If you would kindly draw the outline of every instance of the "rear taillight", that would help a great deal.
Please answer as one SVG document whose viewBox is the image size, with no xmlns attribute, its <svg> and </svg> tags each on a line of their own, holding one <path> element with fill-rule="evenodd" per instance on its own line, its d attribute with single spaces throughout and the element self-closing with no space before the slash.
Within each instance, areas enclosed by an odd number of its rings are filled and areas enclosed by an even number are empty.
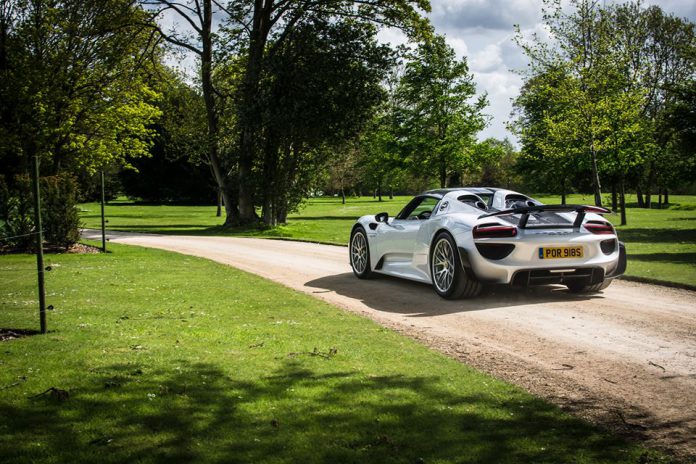
<svg viewBox="0 0 696 464">
<path fill-rule="evenodd" d="M 605 222 L 595 221 L 589 221 L 584 224 L 585 229 L 594 234 L 604 235 L 609 234 L 615 234 L 615 230 L 611 224 Z"/>
<path fill-rule="evenodd" d="M 479 225 L 474 227 L 473 232 L 473 236 L 475 239 L 488 238 L 496 238 L 513 237 L 517 235 L 517 228 L 513 226 L 495 225 Z"/>
</svg>

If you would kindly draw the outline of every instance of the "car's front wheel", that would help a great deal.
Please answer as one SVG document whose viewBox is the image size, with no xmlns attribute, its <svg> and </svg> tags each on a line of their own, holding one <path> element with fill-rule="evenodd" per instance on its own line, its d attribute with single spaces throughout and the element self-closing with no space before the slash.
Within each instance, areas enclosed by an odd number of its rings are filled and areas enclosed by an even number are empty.
<svg viewBox="0 0 696 464">
<path fill-rule="evenodd" d="M 454 239 L 448 232 L 441 232 L 435 239 L 431 248 L 430 261 L 430 267 L 433 286 L 437 294 L 446 299 L 469 298 L 477 296 L 480 292 L 482 287 L 479 282 L 469 277 L 466 272 L 461 263 Z"/>
<path fill-rule="evenodd" d="M 370 259 L 369 246 L 365 229 L 361 226 L 356 226 L 351 234 L 350 247 L 350 262 L 353 272 L 358 278 L 365 279 L 370 278 L 372 274 Z"/>
</svg>

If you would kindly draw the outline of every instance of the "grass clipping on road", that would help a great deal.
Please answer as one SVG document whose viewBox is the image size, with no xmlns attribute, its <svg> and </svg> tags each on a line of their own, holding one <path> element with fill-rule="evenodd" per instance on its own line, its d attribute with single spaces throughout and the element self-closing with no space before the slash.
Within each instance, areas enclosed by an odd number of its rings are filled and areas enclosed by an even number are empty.
<svg viewBox="0 0 696 464">
<path fill-rule="evenodd" d="M 598 429 L 513 386 L 491 378 L 374 323 L 255 276 L 210 261 L 167 252 L 112 244 L 108 255 L 48 255 L 52 271 L 47 274 L 47 299 L 56 308 L 48 314 L 49 334 L 0 341 L 0 461 L 5 462 L 358 462 L 362 463 L 509 462 L 659 462 L 662 458 Z M 33 257 L 25 255 L 0 256 L 0 328 L 32 329 L 37 323 Z"/>
</svg>

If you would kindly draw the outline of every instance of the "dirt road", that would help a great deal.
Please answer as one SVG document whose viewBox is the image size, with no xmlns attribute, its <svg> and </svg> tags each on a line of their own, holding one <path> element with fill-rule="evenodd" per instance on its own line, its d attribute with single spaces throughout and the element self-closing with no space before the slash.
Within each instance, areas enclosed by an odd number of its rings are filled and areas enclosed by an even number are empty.
<svg viewBox="0 0 696 464">
<path fill-rule="evenodd" d="M 207 258 L 259 275 L 375 320 L 469 364 L 523 387 L 585 418 L 645 441 L 646 445 L 666 449 L 687 460 L 696 460 L 696 292 L 621 281 L 616 281 L 600 295 L 584 296 L 570 294 L 561 287 L 528 289 L 492 288 L 475 300 L 451 302 L 440 299 L 430 287 L 386 277 L 364 282 L 354 278 L 349 267 L 347 248 L 305 243 L 258 239 L 120 234 L 109 234 L 113 242 L 159 248 Z M 84 236 L 96 236 L 94 232 L 86 232 Z"/>
</svg>

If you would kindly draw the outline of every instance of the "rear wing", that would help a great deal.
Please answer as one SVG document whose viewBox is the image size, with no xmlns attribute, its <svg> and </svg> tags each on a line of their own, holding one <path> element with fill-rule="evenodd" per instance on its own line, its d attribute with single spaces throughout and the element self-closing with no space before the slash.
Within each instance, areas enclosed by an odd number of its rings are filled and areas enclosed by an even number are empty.
<svg viewBox="0 0 696 464">
<path fill-rule="evenodd" d="M 611 212 L 610 210 L 602 207 L 583 205 L 535 205 L 508 209 L 481 215 L 478 219 L 490 217 L 514 215 L 521 215 L 517 228 L 526 228 L 528 219 L 531 214 L 536 213 L 550 212 L 557 213 L 577 213 L 576 219 L 572 225 L 567 227 L 579 228 L 583 221 L 586 213 L 607 214 Z"/>
</svg>

